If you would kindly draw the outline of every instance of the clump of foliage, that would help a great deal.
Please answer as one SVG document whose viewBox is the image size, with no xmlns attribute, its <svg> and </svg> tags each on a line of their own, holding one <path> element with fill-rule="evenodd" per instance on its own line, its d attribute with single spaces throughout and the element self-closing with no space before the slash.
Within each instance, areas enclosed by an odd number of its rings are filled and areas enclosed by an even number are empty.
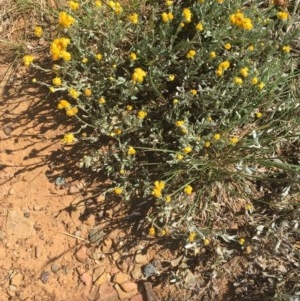
<svg viewBox="0 0 300 301">
<path fill-rule="evenodd" d="M 296 33 L 292 26 L 295 17 L 282 7 L 255 2 L 245 5 L 241 0 L 225 1 L 206 0 L 190 1 L 131 1 L 130 5 L 122 5 L 115 1 L 68 1 L 68 5 L 59 11 L 51 33 L 39 26 L 34 29 L 35 36 L 49 40 L 49 55 L 53 63 L 48 82 L 34 81 L 47 86 L 57 97 L 57 109 L 82 124 L 78 131 L 64 135 L 64 143 L 73 144 L 86 141 L 100 144 L 104 137 L 110 138 L 109 148 L 98 148 L 83 157 L 80 164 L 107 175 L 112 181 L 111 188 L 105 193 L 112 193 L 124 200 L 154 200 L 154 205 L 148 220 L 149 235 L 181 237 L 186 243 L 186 248 L 198 253 L 199 247 L 216 247 L 221 241 L 241 246 L 247 243 L 249 233 L 227 235 L 225 229 L 234 229 L 234 225 L 252 223 L 254 216 L 264 205 L 256 185 L 270 185 L 284 177 L 283 191 L 293 189 L 299 169 L 298 162 L 292 161 L 283 150 L 296 143 L 299 136 L 299 103 L 295 94 L 295 82 L 298 77 L 296 59 L 293 54 L 292 43 Z M 24 58 L 25 65 L 34 68 L 40 68 L 32 55 L 28 54 Z"/>
</svg>

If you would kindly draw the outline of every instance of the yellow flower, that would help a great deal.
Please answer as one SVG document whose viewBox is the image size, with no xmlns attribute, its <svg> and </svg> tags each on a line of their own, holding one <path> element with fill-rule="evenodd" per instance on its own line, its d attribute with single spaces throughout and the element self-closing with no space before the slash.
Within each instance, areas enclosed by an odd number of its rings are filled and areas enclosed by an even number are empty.
<svg viewBox="0 0 300 301">
<path fill-rule="evenodd" d="M 120 169 L 119 173 L 121 174 L 119 175 L 125 175 L 126 171 L 124 169 Z"/>
<path fill-rule="evenodd" d="M 264 86 L 265 88 L 265 83 L 261 82 L 258 84 L 258 86 L 259 90 L 263 90 Z"/>
<path fill-rule="evenodd" d="M 140 110 L 137 114 L 138 119 L 143 120 L 145 117 L 146 119 L 147 113 L 147 112 L 142 110 Z"/>
<path fill-rule="evenodd" d="M 195 232 L 191 232 L 189 235 L 189 242 L 192 242 L 190 243 L 194 242 L 196 237 L 196 233 Z"/>
<path fill-rule="evenodd" d="M 152 192 L 152 195 L 156 198 L 160 198 L 162 195 L 161 190 L 154 188 Z"/>
<path fill-rule="evenodd" d="M 162 20 L 164 23 L 167 23 L 173 20 L 174 17 L 172 13 L 170 12 L 168 13 L 164 12 L 161 14 Z"/>
<path fill-rule="evenodd" d="M 62 83 L 61 78 L 57 77 L 53 78 L 52 82 L 54 86 L 61 86 Z"/>
<path fill-rule="evenodd" d="M 202 23 L 200 21 L 196 26 L 196 30 L 199 31 L 203 31 L 204 28 Z"/>
<path fill-rule="evenodd" d="M 190 185 L 186 185 L 188 186 L 185 186 L 184 191 L 185 194 L 190 195 L 192 193 L 193 189 Z"/>
<path fill-rule="evenodd" d="M 62 99 L 58 104 L 57 108 L 60 110 L 62 109 L 66 109 L 70 108 L 71 105 L 70 104 L 67 100 Z"/>
<path fill-rule="evenodd" d="M 136 150 L 131 146 L 128 148 L 127 155 L 132 156 L 130 155 L 135 155 L 136 154 Z"/>
<path fill-rule="evenodd" d="M 193 89 L 189 91 L 191 92 L 190 93 L 194 96 L 197 95 L 198 91 L 197 93 L 197 90 Z"/>
<path fill-rule="evenodd" d="M 290 52 L 291 48 L 290 46 L 283 46 L 282 49 L 283 52 L 288 53 Z"/>
<path fill-rule="evenodd" d="M 163 190 L 165 187 L 165 182 L 163 181 L 155 181 L 154 183 L 154 187 L 158 189 Z"/>
<path fill-rule="evenodd" d="M 174 74 L 170 74 L 168 77 L 169 81 L 174 81 L 175 77 L 175 75 Z"/>
<path fill-rule="evenodd" d="M 245 243 L 245 238 L 240 238 L 239 240 L 239 244 L 242 245 Z"/>
<path fill-rule="evenodd" d="M 99 8 L 102 7 L 102 2 L 100 0 L 96 0 L 98 1 L 95 1 L 95 6 Z"/>
<path fill-rule="evenodd" d="M 248 77 L 249 74 L 248 73 L 249 69 L 246 67 L 240 69 L 240 73 L 244 78 Z"/>
<path fill-rule="evenodd" d="M 79 97 L 80 93 L 73 88 L 70 88 L 69 90 L 69 94 L 73 99 L 77 99 Z"/>
<path fill-rule="evenodd" d="M 231 139 L 230 137 L 230 142 L 233 146 L 234 145 L 239 141 L 237 137 L 233 137 Z"/>
<path fill-rule="evenodd" d="M 122 13 L 123 9 L 120 4 L 119 2 L 112 1 L 108 1 L 107 5 L 118 15 L 118 14 Z"/>
<path fill-rule="evenodd" d="M 149 235 L 151 236 L 155 236 L 155 234 L 156 232 L 154 227 L 150 227 L 149 230 Z"/>
<path fill-rule="evenodd" d="M 216 56 L 216 54 L 213 50 L 212 53 L 211 51 L 209 55 L 210 57 L 210 58 L 214 59 Z"/>
<path fill-rule="evenodd" d="M 173 101 L 173 105 L 177 104 L 179 101 L 178 99 L 173 99 L 172 103 Z"/>
<path fill-rule="evenodd" d="M 223 70 L 227 70 L 230 66 L 230 62 L 228 61 L 223 61 L 225 62 L 221 62 L 219 65 L 219 69 L 220 68 Z"/>
<path fill-rule="evenodd" d="M 216 0 L 217 3 L 222 4 L 224 1 L 225 0 Z"/>
<path fill-rule="evenodd" d="M 62 142 L 67 144 L 71 144 L 72 143 L 76 140 L 73 133 L 68 133 L 64 135 Z"/>
<path fill-rule="evenodd" d="M 70 117 L 76 115 L 78 112 L 78 108 L 76 107 L 71 107 L 73 108 L 66 109 L 66 115 Z"/>
<path fill-rule="evenodd" d="M 133 110 L 133 106 L 131 105 L 127 105 L 126 108 L 128 111 L 132 111 Z"/>
<path fill-rule="evenodd" d="M 118 128 L 114 130 L 114 132 L 116 135 L 120 135 L 122 132 L 123 131 L 119 128 Z"/>
<path fill-rule="evenodd" d="M 123 189 L 119 187 L 115 187 L 117 188 L 114 188 L 114 194 L 117 195 L 121 195 L 123 191 Z"/>
<path fill-rule="evenodd" d="M 37 81 L 36 77 L 35 79 L 34 77 L 32 80 L 32 83 L 36 83 Z"/>
<path fill-rule="evenodd" d="M 134 13 L 128 16 L 129 22 L 130 20 L 133 24 L 137 24 L 138 22 L 138 14 L 136 13 Z"/>
<path fill-rule="evenodd" d="M 85 97 L 86 96 L 88 97 L 91 96 L 92 92 L 92 90 L 87 88 L 87 89 L 84 90 Z"/>
<path fill-rule="evenodd" d="M 237 13 L 230 15 L 230 20 L 231 24 L 235 25 L 243 29 L 248 30 L 252 30 L 253 28 L 252 20 L 249 18 L 245 18 L 243 14 L 244 13 L 237 12 Z"/>
<path fill-rule="evenodd" d="M 95 55 L 95 59 L 99 61 L 102 59 L 102 55 L 99 53 Z"/>
<path fill-rule="evenodd" d="M 210 240 L 206 238 L 206 239 L 203 240 L 204 245 L 206 246 L 210 244 Z"/>
<path fill-rule="evenodd" d="M 169 0 L 166 0 L 165 2 L 166 6 L 170 6 L 173 5 L 173 1 Z"/>
<path fill-rule="evenodd" d="M 132 79 L 133 83 L 143 83 L 145 76 L 146 78 L 147 72 L 140 68 L 136 68 L 135 67 L 134 72 L 132 75 Z"/>
<path fill-rule="evenodd" d="M 73 24 L 75 21 L 75 19 L 70 15 L 65 12 L 60 12 L 59 15 L 59 25 L 64 28 L 68 28 L 73 25 Z"/>
<path fill-rule="evenodd" d="M 85 56 L 82 60 L 82 63 L 85 64 L 89 61 L 88 60 Z"/>
<path fill-rule="evenodd" d="M 190 49 L 186 55 L 186 58 L 191 59 L 193 59 L 196 54 L 196 51 L 193 49 L 191 49 L 191 51 Z"/>
<path fill-rule="evenodd" d="M 100 97 L 98 101 L 100 105 L 101 104 L 104 104 L 106 101 L 104 97 L 102 97 L 104 96 Z"/>
<path fill-rule="evenodd" d="M 262 113 L 260 112 L 258 112 L 255 114 L 256 118 L 260 119 L 262 117 Z"/>
<path fill-rule="evenodd" d="M 289 13 L 287 12 L 279 12 L 278 11 L 277 16 L 280 20 L 285 21 L 289 18 Z"/>
<path fill-rule="evenodd" d="M 133 61 L 134 61 L 138 58 L 137 57 L 136 53 L 133 52 L 129 54 L 129 58 Z"/>
<path fill-rule="evenodd" d="M 179 24 L 182 29 L 185 25 L 185 24 L 186 23 L 182 22 Z"/>
<path fill-rule="evenodd" d="M 234 77 L 233 82 L 237 85 L 242 85 L 243 83 L 243 79 L 240 77 Z"/>
<path fill-rule="evenodd" d="M 177 154 L 176 157 L 177 160 L 182 160 L 183 159 L 183 155 L 181 154 Z"/>
<path fill-rule="evenodd" d="M 49 91 L 52 93 L 56 92 L 55 91 L 54 87 L 49 87 Z"/>
<path fill-rule="evenodd" d="M 254 46 L 252 45 L 251 44 L 248 48 L 249 51 L 253 52 L 254 50 Z"/>
<path fill-rule="evenodd" d="M 34 35 L 39 38 L 43 35 L 43 30 L 41 26 L 36 26 L 34 29 Z"/>
<path fill-rule="evenodd" d="M 184 8 L 182 14 L 184 18 L 185 22 L 189 23 L 191 22 L 192 14 L 189 8 Z"/>
<path fill-rule="evenodd" d="M 65 60 L 69 60 L 71 57 L 69 53 L 67 52 L 66 51 L 67 47 L 70 43 L 70 39 L 68 38 L 56 38 L 58 39 L 54 39 L 54 40 L 51 44 L 50 48 L 50 52 L 53 60 L 57 60 L 61 58 L 62 58 Z M 68 53 L 68 58 L 67 56 Z"/>
<path fill-rule="evenodd" d="M 214 136 L 213 135 L 214 139 L 218 141 L 219 139 L 220 141 L 221 135 L 218 133 L 217 132 Z"/>
<path fill-rule="evenodd" d="M 230 50 L 232 47 L 233 46 L 229 43 L 228 43 L 224 45 L 224 47 L 226 50 Z"/>
<path fill-rule="evenodd" d="M 224 73 L 222 69 L 218 68 L 215 72 L 217 76 L 221 77 L 223 74 Z"/>
<path fill-rule="evenodd" d="M 75 11 L 75 10 L 79 9 L 79 3 L 74 1 L 68 1 L 68 6 L 69 4 L 70 9 Z"/>
<path fill-rule="evenodd" d="M 183 120 L 179 120 L 175 122 L 176 127 L 182 127 L 184 125 L 184 121 Z"/>
<path fill-rule="evenodd" d="M 62 52 L 62 57 L 64 61 L 70 61 L 71 59 L 71 54 L 69 52 L 65 51 Z"/>
<path fill-rule="evenodd" d="M 207 119 L 207 121 L 212 122 L 213 120 L 211 116 L 208 116 Z"/>
<path fill-rule="evenodd" d="M 165 200 L 167 203 L 171 202 L 171 195 L 166 195 Z"/>
<path fill-rule="evenodd" d="M 257 77 L 253 77 L 251 80 L 251 84 L 254 85 L 256 85 L 258 82 L 258 78 Z"/>
<path fill-rule="evenodd" d="M 184 153 L 187 154 L 191 152 L 192 151 L 192 147 L 190 146 L 186 146 L 183 150 Z"/>
<path fill-rule="evenodd" d="M 26 67 L 29 67 L 32 63 L 34 61 L 34 57 L 31 55 L 25 55 L 23 58 L 23 62 Z"/>
<path fill-rule="evenodd" d="M 210 147 L 211 143 L 210 141 L 206 141 L 205 143 L 205 147 Z"/>
</svg>

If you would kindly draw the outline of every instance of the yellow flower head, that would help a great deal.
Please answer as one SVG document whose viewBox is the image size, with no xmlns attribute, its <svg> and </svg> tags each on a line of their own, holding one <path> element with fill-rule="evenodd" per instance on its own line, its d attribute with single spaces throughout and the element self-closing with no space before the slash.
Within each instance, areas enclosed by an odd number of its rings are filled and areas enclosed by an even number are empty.
<svg viewBox="0 0 300 301">
<path fill-rule="evenodd" d="M 139 111 L 138 111 L 137 115 L 138 119 L 143 120 L 145 117 L 146 119 L 147 113 L 148 112 L 141 110 Z"/>
<path fill-rule="evenodd" d="M 203 240 L 204 245 L 207 246 L 210 244 L 210 240 L 206 238 L 206 239 Z"/>
<path fill-rule="evenodd" d="M 132 111 L 133 110 L 133 106 L 131 105 L 127 105 L 126 107 L 127 111 Z"/>
<path fill-rule="evenodd" d="M 278 11 L 277 16 L 280 20 L 285 21 L 289 18 L 289 13 L 287 12 L 279 12 Z"/>
<path fill-rule="evenodd" d="M 82 60 L 82 63 L 85 64 L 89 61 L 88 60 L 85 56 Z"/>
<path fill-rule="evenodd" d="M 248 48 L 249 51 L 253 52 L 254 50 L 254 46 L 252 45 L 251 44 Z"/>
<path fill-rule="evenodd" d="M 163 23 L 167 23 L 173 20 L 174 17 L 172 13 L 170 11 L 169 13 L 163 12 L 161 15 Z"/>
<path fill-rule="evenodd" d="M 135 155 L 136 154 L 136 150 L 131 146 L 130 146 L 127 151 L 127 155 L 132 156 L 130 155 Z"/>
<path fill-rule="evenodd" d="M 200 21 L 198 24 L 197 22 L 196 29 L 196 30 L 201 32 L 201 30 L 202 32 L 204 28 L 202 23 Z"/>
<path fill-rule="evenodd" d="M 290 46 L 283 46 L 282 49 L 283 52 L 288 53 L 290 52 L 291 48 Z"/>
<path fill-rule="evenodd" d="M 184 8 L 182 14 L 184 18 L 185 22 L 190 23 L 192 18 L 192 14 L 190 9 L 188 8 Z"/>
<path fill-rule="evenodd" d="M 131 54 L 130 52 L 129 58 L 133 61 L 137 60 L 137 56 L 136 53 L 132 52 Z"/>
<path fill-rule="evenodd" d="M 25 55 L 23 58 L 23 62 L 26 67 L 29 67 L 32 63 L 34 60 L 34 56 L 30 55 Z"/>
<path fill-rule="evenodd" d="M 123 189 L 119 187 L 115 187 L 117 188 L 114 188 L 114 194 L 117 195 L 121 195 L 123 191 Z"/>
<path fill-rule="evenodd" d="M 187 154 L 191 152 L 192 151 L 192 147 L 190 146 L 186 146 L 183 150 L 184 153 Z"/>
<path fill-rule="evenodd" d="M 182 127 L 184 125 L 184 121 L 183 120 L 179 120 L 175 122 L 176 127 Z"/>
<path fill-rule="evenodd" d="M 186 55 L 186 58 L 191 59 L 193 59 L 196 54 L 196 50 L 192 49 L 191 50 L 190 49 Z"/>
<path fill-rule="evenodd" d="M 133 24 L 137 24 L 138 22 L 138 14 L 136 13 L 134 13 L 128 16 L 129 22 L 130 20 Z"/>
<path fill-rule="evenodd" d="M 258 82 L 259 81 L 257 77 L 253 77 L 251 80 L 251 84 L 254 85 L 256 85 Z"/>
<path fill-rule="evenodd" d="M 112 1 L 108 1 L 107 5 L 118 15 L 122 13 L 123 9 L 120 4 L 119 2 Z"/>
<path fill-rule="evenodd" d="M 204 147 L 210 147 L 211 143 L 210 141 L 206 141 L 204 145 L 206 146 Z"/>
<path fill-rule="evenodd" d="M 239 141 L 237 137 L 233 137 L 231 139 L 230 137 L 230 142 L 233 146 L 234 145 Z"/>
<path fill-rule="evenodd" d="M 62 82 L 60 77 L 56 77 L 54 78 L 53 78 L 52 82 L 54 86 L 61 86 Z"/>
<path fill-rule="evenodd" d="M 255 117 L 259 119 L 262 118 L 262 113 L 260 112 L 256 112 L 255 116 L 257 116 Z"/>
<path fill-rule="evenodd" d="M 66 115 L 70 117 L 73 116 L 75 116 L 78 112 L 78 108 L 76 107 L 71 107 L 73 108 L 66 109 Z"/>
<path fill-rule="evenodd" d="M 73 17 L 65 12 L 60 12 L 59 15 L 59 25 L 64 28 L 68 28 L 74 24 L 75 20 Z"/>
<path fill-rule="evenodd" d="M 166 195 L 165 200 L 167 203 L 171 202 L 171 195 Z"/>
<path fill-rule="evenodd" d="M 193 189 L 192 186 L 188 185 L 186 187 L 185 185 L 184 192 L 184 193 L 188 195 L 192 194 Z"/>
<path fill-rule="evenodd" d="M 149 235 L 151 236 L 155 236 L 155 234 L 156 232 L 154 227 L 150 227 L 149 230 Z"/>
<path fill-rule="evenodd" d="M 80 93 L 81 92 L 76 91 L 74 88 L 70 88 L 69 90 L 69 94 L 73 99 L 77 99 L 79 97 Z"/>
<path fill-rule="evenodd" d="M 85 97 L 86 96 L 88 97 L 92 95 L 92 90 L 88 88 L 84 90 Z"/>
<path fill-rule="evenodd" d="M 213 51 L 211 53 L 210 51 L 210 55 L 209 53 L 210 58 L 214 59 L 216 57 L 216 53 L 217 52 Z"/>
<path fill-rule="evenodd" d="M 245 243 L 245 238 L 240 238 L 239 240 L 239 244 L 242 245 Z"/>
<path fill-rule="evenodd" d="M 99 53 L 95 55 L 95 59 L 99 61 L 102 60 L 102 55 Z"/>
<path fill-rule="evenodd" d="M 54 39 L 54 40 L 51 44 L 50 48 L 50 52 L 53 60 L 58 60 L 61 58 L 62 58 L 67 61 L 70 60 L 71 57 L 69 53 L 67 52 L 66 51 L 67 47 L 70 43 L 70 39 L 68 38 L 56 38 L 58 39 Z"/>
<path fill-rule="evenodd" d="M 248 73 L 249 69 L 246 67 L 240 69 L 240 73 L 244 78 L 248 77 L 249 74 Z"/>
<path fill-rule="evenodd" d="M 220 140 L 221 136 L 219 133 L 217 133 L 213 136 L 216 141 Z"/>
<path fill-rule="evenodd" d="M 232 47 L 233 46 L 229 43 L 228 43 L 224 45 L 224 47 L 226 50 L 230 50 Z"/>
<path fill-rule="evenodd" d="M 145 76 L 146 78 L 147 72 L 140 68 L 136 68 L 135 67 L 134 72 L 132 75 L 132 79 L 133 83 L 143 83 Z"/>
<path fill-rule="evenodd" d="M 64 135 L 62 142 L 67 144 L 71 144 L 72 143 L 76 140 L 73 133 L 68 133 Z"/>
<path fill-rule="evenodd" d="M 169 82 L 170 81 L 174 81 L 175 77 L 175 75 L 174 74 L 170 74 L 168 77 Z"/>
<path fill-rule="evenodd" d="M 198 91 L 196 89 L 192 89 L 191 91 L 190 89 L 190 93 L 194 96 L 197 95 Z"/>
<path fill-rule="evenodd" d="M 191 241 L 191 243 L 195 241 L 196 237 L 196 233 L 195 232 L 191 232 L 189 235 L 189 239 L 188 239 L 190 243 Z"/>
<path fill-rule="evenodd" d="M 240 28 L 247 30 L 252 30 L 253 28 L 252 20 L 249 18 L 245 18 L 243 14 L 244 13 L 238 12 L 237 13 L 230 15 L 230 21 L 232 25 L 235 25 L 239 27 Z"/>
<path fill-rule="evenodd" d="M 96 0 L 95 2 L 95 6 L 99 8 L 102 7 L 102 2 L 100 0 Z"/>
<path fill-rule="evenodd" d="M 41 26 L 36 26 L 34 29 L 34 35 L 39 38 L 42 37 L 43 33 L 43 30 Z"/>
<path fill-rule="evenodd" d="M 219 65 L 219 68 L 223 70 L 227 70 L 230 66 L 230 62 L 228 61 L 223 61 L 225 62 L 221 62 Z"/>
<path fill-rule="evenodd" d="M 233 82 L 237 85 L 242 85 L 243 83 L 243 79 L 240 77 L 234 77 Z"/>
<path fill-rule="evenodd" d="M 74 1 L 68 1 L 68 6 L 69 4 L 70 9 L 74 11 L 79 9 L 79 3 Z"/>
<path fill-rule="evenodd" d="M 181 154 L 177 154 L 176 157 L 177 161 L 178 159 L 179 161 L 183 159 L 183 155 Z"/>
<path fill-rule="evenodd" d="M 263 90 L 264 86 L 265 88 L 265 83 L 261 82 L 258 84 L 258 89 L 261 90 Z"/>
<path fill-rule="evenodd" d="M 61 99 L 63 100 L 60 100 L 57 107 L 60 111 L 62 109 L 66 109 L 70 108 L 71 105 L 70 104 L 67 100 Z"/>
<path fill-rule="evenodd" d="M 106 101 L 104 97 L 102 97 L 104 96 L 100 97 L 98 101 L 100 105 L 101 104 L 104 104 Z"/>
<path fill-rule="evenodd" d="M 166 6 L 170 6 L 174 4 L 172 3 L 175 1 L 170 0 L 166 0 L 165 2 Z"/>
</svg>

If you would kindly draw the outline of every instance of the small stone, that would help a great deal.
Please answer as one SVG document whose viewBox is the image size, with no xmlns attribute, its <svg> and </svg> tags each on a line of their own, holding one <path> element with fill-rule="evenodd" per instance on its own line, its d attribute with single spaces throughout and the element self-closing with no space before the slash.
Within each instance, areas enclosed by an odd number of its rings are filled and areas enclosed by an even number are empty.
<svg viewBox="0 0 300 301">
<path fill-rule="evenodd" d="M 83 283 L 87 286 L 91 286 L 93 281 L 92 280 L 92 276 L 87 272 L 86 272 L 82 274 L 80 278 Z"/>
<path fill-rule="evenodd" d="M 12 285 L 18 287 L 22 284 L 24 279 L 24 275 L 20 273 L 17 273 L 11 278 L 10 283 Z"/>
<path fill-rule="evenodd" d="M 10 136 L 10 135 L 13 130 L 11 126 L 9 125 L 5 125 L 3 129 L 3 130 L 5 134 L 5 135 Z"/>
<path fill-rule="evenodd" d="M 148 260 L 146 255 L 143 255 L 139 253 L 139 255 L 138 253 L 135 257 L 135 262 L 138 264 L 143 264 L 147 263 Z"/>
<path fill-rule="evenodd" d="M 100 266 L 101 267 L 96 267 L 93 271 L 93 282 L 95 282 L 104 272 L 104 268 Z"/>
<path fill-rule="evenodd" d="M 90 230 L 88 237 L 89 241 L 93 243 L 99 242 L 105 235 L 106 234 L 102 231 L 104 230 L 94 228 Z"/>
<path fill-rule="evenodd" d="M 8 194 L 11 195 L 15 194 L 15 190 L 12 188 L 11 187 L 8 191 Z"/>
<path fill-rule="evenodd" d="M 120 286 L 119 284 L 115 284 L 115 286 L 114 286 L 118 294 L 119 298 L 119 299 L 124 300 L 122 299 L 127 299 L 132 297 L 137 294 L 134 292 L 124 292 Z"/>
<path fill-rule="evenodd" d="M 40 252 L 40 248 L 37 246 L 35 246 L 34 252 L 35 258 L 39 258 L 41 254 Z"/>
<path fill-rule="evenodd" d="M 103 242 L 102 248 L 101 248 L 103 253 L 108 253 L 110 250 L 112 246 L 112 240 L 109 238 L 105 238 Z"/>
<path fill-rule="evenodd" d="M 135 266 L 135 267 L 131 273 L 132 278 L 136 280 L 137 280 L 141 279 L 142 275 L 141 267 L 139 266 Z"/>
<path fill-rule="evenodd" d="M 60 269 L 61 267 L 60 266 L 56 264 L 52 264 L 51 266 L 51 270 L 53 273 L 57 273 Z"/>
<path fill-rule="evenodd" d="M 25 212 L 24 215 L 25 218 L 29 218 L 30 217 L 30 213 L 29 212 Z"/>
<path fill-rule="evenodd" d="M 138 293 L 138 287 L 136 283 L 132 282 L 128 282 L 120 284 L 120 286 L 124 292 L 129 293 L 131 293 L 135 295 Z"/>
<path fill-rule="evenodd" d="M 86 261 L 87 257 L 87 248 L 84 246 L 83 246 L 75 253 L 75 257 L 79 262 L 84 263 Z"/>
<path fill-rule="evenodd" d="M 34 205 L 33 208 L 34 211 L 40 211 L 44 208 L 43 207 L 38 205 Z"/>
<path fill-rule="evenodd" d="M 114 276 L 113 281 L 115 283 L 120 284 L 126 282 L 128 279 L 129 278 L 127 274 L 120 272 L 119 272 Z"/>
<path fill-rule="evenodd" d="M 14 285 L 10 285 L 9 288 L 10 291 L 17 291 L 17 287 Z"/>
<path fill-rule="evenodd" d="M 113 287 L 111 283 L 104 283 L 104 284 L 100 286 L 99 293 L 100 296 L 105 296 L 106 300 L 113 301 L 118 301 L 118 295 L 116 291 Z"/>
<path fill-rule="evenodd" d="M 91 254 L 92 259 L 97 260 L 101 259 L 102 253 L 100 249 L 96 249 L 92 254 L 92 256 Z"/>
<path fill-rule="evenodd" d="M 40 280 L 45 284 L 49 281 L 50 273 L 49 271 L 44 271 L 41 273 Z"/>
<path fill-rule="evenodd" d="M 143 272 L 144 276 L 148 278 L 149 277 L 153 275 L 157 274 L 157 270 L 156 269 L 153 265 L 153 264 L 150 263 L 148 264 L 147 265 L 143 267 Z"/>
<path fill-rule="evenodd" d="M 192 289 L 193 288 L 197 285 L 197 280 L 194 274 L 188 269 L 186 274 L 185 281 L 186 285 L 190 288 Z"/>
</svg>

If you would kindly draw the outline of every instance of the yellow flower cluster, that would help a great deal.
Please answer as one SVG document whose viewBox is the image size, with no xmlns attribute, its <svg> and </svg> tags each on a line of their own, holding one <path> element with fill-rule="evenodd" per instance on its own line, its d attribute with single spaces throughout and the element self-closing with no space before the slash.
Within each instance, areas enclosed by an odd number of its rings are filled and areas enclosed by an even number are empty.
<svg viewBox="0 0 300 301">
<path fill-rule="evenodd" d="M 123 9 L 120 4 L 119 2 L 112 1 L 108 1 L 107 5 L 118 15 L 122 13 Z"/>
<path fill-rule="evenodd" d="M 39 38 L 42 37 L 43 33 L 43 30 L 41 26 L 36 26 L 34 29 L 34 35 Z"/>
<path fill-rule="evenodd" d="M 64 28 L 68 28 L 74 24 L 75 20 L 73 17 L 65 12 L 60 12 L 59 15 L 59 25 Z"/>
<path fill-rule="evenodd" d="M 233 82 L 237 85 L 242 85 L 243 83 L 243 79 L 240 77 L 234 77 Z"/>
<path fill-rule="evenodd" d="M 56 77 L 54 78 L 53 78 L 52 82 L 54 86 L 61 86 L 62 82 L 60 77 Z"/>
<path fill-rule="evenodd" d="M 67 101 L 63 99 L 58 103 L 57 109 L 58 108 L 60 110 L 65 109 L 66 113 L 66 115 L 70 117 L 76 115 L 78 112 L 78 108 L 74 106 L 73 108 L 70 103 Z"/>
<path fill-rule="evenodd" d="M 152 192 L 152 195 L 157 198 L 160 198 L 162 195 L 162 191 L 165 187 L 165 182 L 163 181 L 155 181 L 154 184 L 154 188 Z"/>
<path fill-rule="evenodd" d="M 119 195 L 121 195 L 123 191 L 123 189 L 119 187 L 115 187 L 117 188 L 114 188 L 114 194 Z"/>
<path fill-rule="evenodd" d="M 67 50 L 67 47 L 70 43 L 70 39 L 68 38 L 56 38 L 58 39 L 54 39 L 50 46 L 50 51 L 53 60 L 58 60 L 62 58 L 65 61 L 69 61 L 71 58 L 71 54 L 65 50 Z"/>
<path fill-rule="evenodd" d="M 226 71 L 230 66 L 230 62 L 228 61 L 223 61 L 225 62 L 221 62 L 218 67 L 218 68 L 215 73 L 216 73 L 216 75 L 221 77 L 222 75 L 223 77 L 224 71 Z"/>
<path fill-rule="evenodd" d="M 191 59 L 193 59 L 196 54 L 196 50 L 192 49 L 191 50 L 190 49 L 186 55 L 186 58 Z"/>
<path fill-rule="evenodd" d="M 79 97 L 80 93 L 81 92 L 79 92 L 73 88 L 70 88 L 69 90 L 69 94 L 73 99 L 77 99 Z"/>
<path fill-rule="evenodd" d="M 68 1 L 68 4 L 71 10 L 75 10 L 74 11 L 79 9 L 79 3 L 74 1 Z"/>
<path fill-rule="evenodd" d="M 249 68 L 245 67 L 244 67 L 240 69 L 240 73 L 244 78 L 248 77 L 249 73 L 248 75 Z"/>
<path fill-rule="evenodd" d="M 202 23 L 200 22 L 198 23 L 197 23 L 196 27 L 195 27 L 197 31 L 201 31 L 199 32 L 203 31 L 204 28 Z"/>
<path fill-rule="evenodd" d="M 289 18 L 289 13 L 287 12 L 279 12 L 278 11 L 277 16 L 280 20 L 285 21 Z"/>
<path fill-rule="evenodd" d="M 184 8 L 182 14 L 185 21 L 185 22 L 190 23 L 192 18 L 192 14 L 190 9 L 188 8 Z"/>
<path fill-rule="evenodd" d="M 138 14 L 136 13 L 134 13 L 128 16 L 129 21 L 130 21 L 134 24 L 138 24 Z"/>
<path fill-rule="evenodd" d="M 69 133 L 65 134 L 62 140 L 63 143 L 70 144 L 72 143 L 76 140 L 73 133 Z"/>
<path fill-rule="evenodd" d="M 189 242 L 194 242 L 196 238 L 196 233 L 195 232 L 191 232 L 189 235 Z"/>
<path fill-rule="evenodd" d="M 145 117 L 146 119 L 147 113 L 148 112 L 141 110 L 139 112 L 138 110 L 137 117 L 138 119 L 143 120 Z"/>
<path fill-rule="evenodd" d="M 253 28 L 252 20 L 249 18 L 245 18 L 244 14 L 240 12 L 237 12 L 237 13 L 230 15 L 230 20 L 231 24 L 235 25 L 243 29 L 248 30 L 252 30 Z"/>
<path fill-rule="evenodd" d="M 143 83 L 144 79 L 147 74 L 148 73 L 143 70 L 144 69 L 139 68 L 135 68 L 134 71 L 134 73 L 132 75 L 132 80 L 134 84 L 137 83 Z"/>
<path fill-rule="evenodd" d="M 136 150 L 131 146 L 128 148 L 127 155 L 131 156 L 136 154 Z"/>
<path fill-rule="evenodd" d="M 35 58 L 31 55 L 25 55 L 23 58 L 23 62 L 26 67 L 29 67 L 32 63 L 34 59 Z"/>
<path fill-rule="evenodd" d="M 155 236 L 155 234 L 156 232 L 154 227 L 150 227 L 149 230 L 149 235 L 151 236 Z"/>
<path fill-rule="evenodd" d="M 167 23 L 173 20 L 174 17 L 172 13 L 170 12 L 168 13 L 164 12 L 161 14 L 162 20 L 164 23 Z"/>
</svg>

